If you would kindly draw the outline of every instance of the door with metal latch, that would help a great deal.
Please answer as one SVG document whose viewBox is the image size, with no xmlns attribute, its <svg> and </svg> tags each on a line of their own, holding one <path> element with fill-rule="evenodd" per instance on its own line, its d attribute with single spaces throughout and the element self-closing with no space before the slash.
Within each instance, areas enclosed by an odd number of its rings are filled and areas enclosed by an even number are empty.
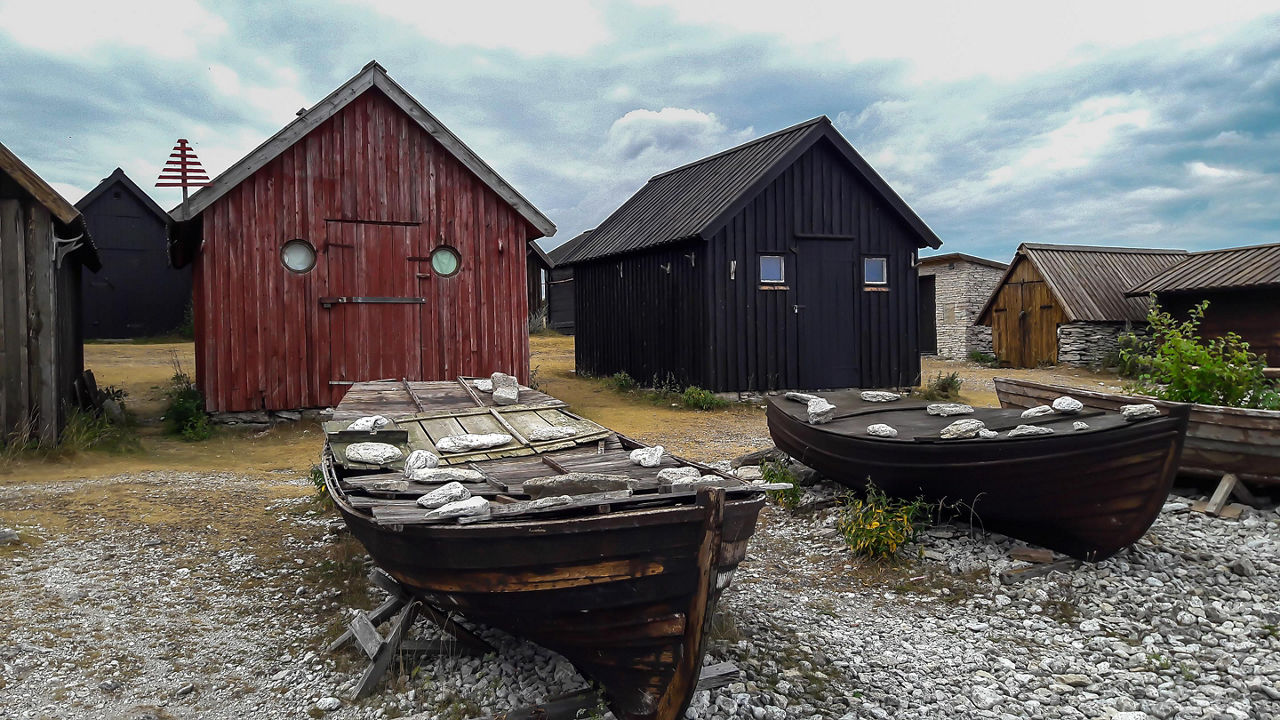
<svg viewBox="0 0 1280 720">
<path fill-rule="evenodd" d="M 857 246 L 854 242 L 836 239 L 800 239 L 797 244 L 796 262 L 797 266 L 795 296 L 798 302 L 793 308 L 797 315 L 798 366 L 802 389 L 823 389 L 856 387 L 859 383 L 855 304 Z"/>
</svg>

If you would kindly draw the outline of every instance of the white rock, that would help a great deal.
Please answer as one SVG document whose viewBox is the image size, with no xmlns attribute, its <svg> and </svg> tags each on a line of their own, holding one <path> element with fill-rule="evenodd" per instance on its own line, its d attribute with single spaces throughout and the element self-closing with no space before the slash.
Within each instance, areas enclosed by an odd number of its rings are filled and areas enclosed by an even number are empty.
<svg viewBox="0 0 1280 720">
<path fill-rule="evenodd" d="M 676 482 L 677 480 L 686 478 L 690 480 L 695 480 L 701 476 L 701 472 L 697 468 L 686 466 L 671 468 L 664 468 L 658 472 L 657 477 L 660 482 Z"/>
<path fill-rule="evenodd" d="M 489 502 L 485 498 L 478 496 L 472 496 L 467 499 L 450 503 L 430 511 L 424 516 L 428 519 L 435 519 L 470 516 L 481 516 L 490 514 Z"/>
<path fill-rule="evenodd" d="M 1041 405 L 1024 410 L 1019 417 L 1026 418 L 1032 418 L 1051 414 L 1054 410 L 1052 406 L 1048 405 Z"/>
<path fill-rule="evenodd" d="M 328 712 L 336 710 L 340 708 L 342 704 L 338 698 L 332 697 L 325 697 L 316 702 L 316 706 L 320 711 Z"/>
<path fill-rule="evenodd" d="M 494 372 L 491 377 L 493 388 L 492 394 L 495 404 L 501 406 L 518 404 L 519 384 L 515 377 L 501 372 Z"/>
<path fill-rule="evenodd" d="M 441 438 L 436 444 L 437 449 L 443 452 L 455 453 L 492 448 L 507 444 L 512 440 L 512 436 L 502 433 L 494 433 L 490 434 L 466 434 Z"/>
<path fill-rule="evenodd" d="M 453 481 L 435 489 L 420 497 L 416 502 L 420 506 L 429 509 L 435 509 L 454 502 L 465 500 L 471 497 L 470 491 L 459 482 Z"/>
<path fill-rule="evenodd" d="M 643 467 L 655 467 L 659 465 L 664 451 L 663 446 L 656 446 L 632 450 L 629 456 L 632 462 Z"/>
<path fill-rule="evenodd" d="M 409 477 L 412 471 L 422 469 L 428 469 L 437 467 L 440 459 L 435 454 L 423 449 L 419 449 L 411 452 L 405 461 L 404 472 L 405 476 Z"/>
<path fill-rule="evenodd" d="M 796 392 L 785 392 L 785 398 L 798 402 L 807 403 L 816 398 L 817 396 L 811 394 Z"/>
<path fill-rule="evenodd" d="M 1075 431 L 1087 430 L 1090 426 L 1086 423 L 1082 421 L 1075 421 L 1072 426 Z"/>
<path fill-rule="evenodd" d="M 1051 406 L 1053 410 L 1062 413 L 1072 414 L 1080 412 L 1083 408 L 1083 403 L 1069 396 L 1061 396 L 1052 401 Z"/>
<path fill-rule="evenodd" d="M 477 471 L 466 468 L 448 467 L 422 468 L 413 471 L 406 476 L 411 480 L 422 483 L 473 482 L 480 482 L 484 480 L 483 474 Z"/>
<path fill-rule="evenodd" d="M 529 433 L 528 438 L 533 441 L 547 441 L 564 439 L 577 435 L 579 431 L 575 428 L 570 426 L 546 426 L 535 429 Z"/>
<path fill-rule="evenodd" d="M 985 426 L 983 421 L 975 419 L 962 419 L 953 422 L 949 425 L 941 430 L 940 436 L 945 439 L 968 438 L 975 437 Z"/>
<path fill-rule="evenodd" d="M 1048 427 L 1027 425 L 1019 425 L 1009 432 L 1006 437 L 1012 437 L 1029 436 L 1053 434 L 1054 430 Z"/>
<path fill-rule="evenodd" d="M 861 399 L 868 402 L 890 402 L 900 399 L 900 395 L 894 393 L 882 391 L 862 391 L 860 395 Z"/>
<path fill-rule="evenodd" d="M 372 416 L 364 416 L 352 422 L 347 426 L 347 430 L 352 431 L 373 431 L 381 428 L 389 424 L 389 419 L 380 415 L 374 415 Z"/>
<path fill-rule="evenodd" d="M 473 382 L 473 386 L 480 391 L 489 393 L 493 392 L 494 387 L 492 379 L 478 379 Z"/>
<path fill-rule="evenodd" d="M 928 405 L 926 410 L 929 415 L 947 417 L 947 416 L 971 414 L 975 411 L 971 406 L 957 403 L 934 403 Z"/>
<path fill-rule="evenodd" d="M 1160 416 L 1160 411 L 1152 404 L 1147 403 L 1145 404 L 1125 405 L 1120 408 L 1121 415 L 1128 420 L 1137 420 Z"/>
<path fill-rule="evenodd" d="M 898 436 L 898 431 L 894 428 L 886 424 L 880 423 L 867 426 L 867 434 L 872 436 L 890 438 L 894 438 Z"/>
<path fill-rule="evenodd" d="M 379 465 L 396 461 L 403 457 L 402 451 L 394 446 L 386 443 L 367 442 L 349 444 L 345 452 L 346 458 L 350 461 Z"/>
<path fill-rule="evenodd" d="M 532 509 L 540 509 L 565 505 L 569 504 L 574 499 L 568 495 L 560 495 L 558 496 L 549 496 L 530 501 L 528 507 Z"/>
<path fill-rule="evenodd" d="M 762 480 L 763 474 L 760 466 L 752 465 L 739 467 L 734 473 L 736 477 L 745 481 L 752 482 Z"/>
<path fill-rule="evenodd" d="M 998 437 L 999 432 L 984 428 L 978 431 L 978 437 L 986 439 L 990 439 Z"/>
<path fill-rule="evenodd" d="M 983 710 L 988 710 L 1005 701 L 1004 697 L 994 689 L 982 687 L 975 687 L 971 693 L 971 699 L 975 706 Z"/>
<path fill-rule="evenodd" d="M 824 424 L 830 421 L 834 416 L 836 407 L 825 399 L 818 397 L 808 401 L 807 408 L 808 419 L 810 424 Z"/>
</svg>

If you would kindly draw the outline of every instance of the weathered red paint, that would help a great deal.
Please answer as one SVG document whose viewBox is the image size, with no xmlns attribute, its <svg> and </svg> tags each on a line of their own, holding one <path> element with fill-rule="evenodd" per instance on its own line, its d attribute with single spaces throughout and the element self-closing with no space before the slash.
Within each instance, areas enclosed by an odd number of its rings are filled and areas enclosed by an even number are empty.
<svg viewBox="0 0 1280 720">
<path fill-rule="evenodd" d="M 378 90 L 370 89 L 203 211 L 203 247 L 194 264 L 197 381 L 210 411 L 305 408 L 337 404 L 347 386 L 330 383 L 397 378 L 432 380 L 505 371 L 527 382 L 529 367 L 525 281 L 526 241 L 541 234 Z M 281 245 L 295 237 L 309 241 L 319 253 L 315 267 L 305 275 L 291 272 L 280 262 Z M 341 304 L 323 309 L 319 298 L 344 296 L 423 297 L 425 304 Z M 428 258 L 442 244 L 454 248 L 461 257 L 461 271 L 447 278 L 436 275 Z"/>
</svg>

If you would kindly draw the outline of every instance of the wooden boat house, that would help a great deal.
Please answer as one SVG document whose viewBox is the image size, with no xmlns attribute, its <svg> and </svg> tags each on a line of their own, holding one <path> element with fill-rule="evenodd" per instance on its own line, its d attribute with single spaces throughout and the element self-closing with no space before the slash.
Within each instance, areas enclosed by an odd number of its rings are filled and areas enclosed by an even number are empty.
<svg viewBox="0 0 1280 720">
<path fill-rule="evenodd" d="M 197 379 L 210 412 L 281 410 L 334 405 L 353 382 L 381 379 L 447 379 L 502 370 L 526 381 L 529 373 L 527 243 L 555 231 L 554 225 L 374 62 L 190 197 L 188 209 L 175 208 L 170 247 L 176 265 L 193 264 Z"/>
<path fill-rule="evenodd" d="M 1126 295 L 1133 297 L 1145 297 L 1154 292 L 1161 306 L 1176 316 L 1185 319 L 1189 310 L 1201 301 L 1210 301 L 1201 326 L 1202 337 L 1208 339 L 1234 332 L 1249 343 L 1252 351 L 1265 356 L 1270 367 L 1280 367 L 1280 243 L 1191 253 L 1176 264 L 1134 286 Z"/>
<path fill-rule="evenodd" d="M 573 267 L 564 263 L 576 248 L 584 243 L 592 230 L 587 230 L 552 250 L 548 255 L 552 263 L 548 286 L 548 325 L 559 332 L 570 335 L 574 334 L 574 319 L 575 315 L 574 302 Z"/>
<path fill-rule="evenodd" d="M 1146 299 L 1126 297 L 1125 293 L 1137 283 L 1181 261 L 1187 254 L 1181 250 L 1040 244 L 1020 244 L 1012 263 L 978 315 L 977 324 L 991 327 L 993 351 L 1002 365 L 1010 367 L 1035 367 L 1043 364 L 1096 365 L 1118 350 L 1118 336 L 1130 325 L 1144 322 L 1149 308 Z"/>
<path fill-rule="evenodd" d="M 643 383 L 695 385 L 718 392 L 802 388 L 901 386 L 916 384 L 919 374 L 916 254 L 920 247 L 938 247 L 942 242 L 823 116 L 656 176 L 605 220 L 560 263 L 573 266 L 577 371 L 602 376 L 624 371 Z"/>
<path fill-rule="evenodd" d="M 134 338 L 171 333 L 183 323 L 191 298 L 191 268 L 176 270 L 171 267 L 166 246 L 169 215 L 120 168 L 116 168 L 108 177 L 76 203 L 94 239 L 105 268 L 97 274 L 83 276 L 83 325 L 86 338 Z"/>
<path fill-rule="evenodd" d="M 56 442 L 65 424 L 69 407 L 76 405 L 76 386 L 83 372 L 83 336 L 80 305 L 82 267 L 97 272 L 102 266 L 81 213 L 7 148 L 0 143 L 0 446 L 12 441 L 35 440 L 48 445 Z"/>
</svg>

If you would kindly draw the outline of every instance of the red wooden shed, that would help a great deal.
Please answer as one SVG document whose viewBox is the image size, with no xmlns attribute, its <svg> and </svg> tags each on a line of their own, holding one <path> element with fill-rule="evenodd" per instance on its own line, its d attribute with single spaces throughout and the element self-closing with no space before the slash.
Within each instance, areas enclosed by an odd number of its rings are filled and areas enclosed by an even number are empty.
<svg viewBox="0 0 1280 720">
<path fill-rule="evenodd" d="M 189 205 L 171 211 L 170 252 L 176 268 L 192 262 L 197 380 L 210 412 L 281 410 L 334 405 L 352 382 L 379 379 L 442 379 L 504 371 L 528 380 L 526 268 L 527 242 L 556 232 L 552 223 L 402 88 L 374 61 L 358 74 L 190 197 Z"/>
</svg>

